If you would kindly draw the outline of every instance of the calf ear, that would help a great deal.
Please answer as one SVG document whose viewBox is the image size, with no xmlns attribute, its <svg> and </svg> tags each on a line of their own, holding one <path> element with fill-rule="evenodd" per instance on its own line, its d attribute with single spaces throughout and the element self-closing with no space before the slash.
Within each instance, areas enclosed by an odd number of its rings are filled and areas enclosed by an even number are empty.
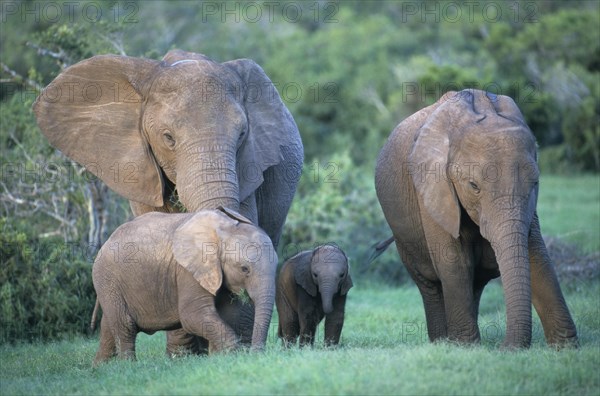
<svg viewBox="0 0 600 396">
<path fill-rule="evenodd" d="M 340 287 L 340 294 L 342 295 L 346 295 L 350 289 L 351 288 L 353 287 L 353 284 L 351 276 L 349 272 L 349 268 L 348 266 L 348 271 L 346 277 L 342 283 Z"/>
<path fill-rule="evenodd" d="M 310 267 L 312 255 L 307 253 L 297 257 L 297 259 L 294 263 L 294 276 L 296 283 L 302 287 L 307 293 L 313 297 L 317 297 L 317 288 L 313 280 Z"/>
<path fill-rule="evenodd" d="M 252 221 L 246 217 L 235 211 L 231 209 L 222 206 L 218 206 L 220 207 L 216 208 L 232 219 L 236 221 L 252 225 L 254 225 Z"/>
<path fill-rule="evenodd" d="M 214 296 L 221 286 L 223 281 L 223 276 L 220 257 L 220 242 L 215 225 L 219 223 L 219 215 L 210 211 L 203 211 L 197 213 L 178 227 L 175 232 L 173 243 L 173 253 L 178 264 L 185 268 L 200 284 L 204 288 Z"/>
</svg>

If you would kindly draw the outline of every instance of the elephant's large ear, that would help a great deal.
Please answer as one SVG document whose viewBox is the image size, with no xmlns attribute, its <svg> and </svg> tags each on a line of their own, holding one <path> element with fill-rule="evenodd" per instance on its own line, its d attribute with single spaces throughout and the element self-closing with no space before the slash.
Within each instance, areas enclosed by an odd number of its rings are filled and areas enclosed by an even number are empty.
<svg viewBox="0 0 600 396">
<path fill-rule="evenodd" d="M 348 271 L 346 277 L 342 283 L 340 287 L 340 294 L 345 296 L 348 292 L 353 286 L 352 277 L 351 279 L 350 271 L 350 267 L 348 264 Z"/>
<path fill-rule="evenodd" d="M 111 55 L 102 55 L 85 60 L 66 69 L 51 83 L 47 86 L 34 103 L 34 110 L 40 129 L 53 146 L 100 178 L 112 189 L 128 199 L 156 207 L 163 206 L 163 181 L 159 169 L 141 132 L 140 125 L 144 89 L 160 62 L 145 59 Z"/>
<path fill-rule="evenodd" d="M 446 95 L 435 104 L 418 112 L 425 112 L 426 118 L 415 117 L 424 123 L 419 127 L 407 119 L 408 123 L 404 127 L 401 123 L 400 128 L 419 128 L 416 139 L 409 157 L 412 180 L 428 214 L 446 231 L 455 238 L 459 237 L 460 215 L 460 206 L 453 185 L 447 172 L 449 148 L 449 129 L 452 128 L 450 109 L 456 105 L 454 93 Z"/>
<path fill-rule="evenodd" d="M 238 151 L 238 173 L 240 193 L 240 202 L 244 200 L 263 183 L 263 172 L 268 168 L 281 162 L 283 158 L 282 147 L 299 147 L 302 151 L 302 145 L 297 126 L 292 116 L 282 101 L 275 87 L 260 66 L 250 59 L 240 59 L 224 63 L 224 65 L 236 71 L 242 81 L 243 98 L 249 125 L 248 135 Z"/>
<path fill-rule="evenodd" d="M 311 273 L 311 266 L 312 252 L 304 252 L 299 254 L 295 259 L 293 257 L 294 263 L 294 276 L 296 283 L 302 287 L 310 296 L 316 297 L 317 293 L 317 288 L 313 280 Z"/>
<path fill-rule="evenodd" d="M 217 224 L 219 224 L 224 220 L 217 213 L 210 211 L 201 211 L 194 215 L 177 228 L 174 234 L 173 245 L 173 253 L 177 262 L 193 275 L 200 285 L 215 296 L 221 285 L 223 280 L 223 276 L 220 257 L 220 240 L 217 231 Z"/>
</svg>

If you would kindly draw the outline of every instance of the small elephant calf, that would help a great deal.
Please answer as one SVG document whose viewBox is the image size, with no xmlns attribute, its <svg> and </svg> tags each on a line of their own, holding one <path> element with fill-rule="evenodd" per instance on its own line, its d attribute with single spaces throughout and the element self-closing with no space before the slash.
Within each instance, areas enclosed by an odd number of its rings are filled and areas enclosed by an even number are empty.
<svg viewBox="0 0 600 396">
<path fill-rule="evenodd" d="M 278 336 L 283 339 L 285 345 L 294 344 L 300 335 L 300 346 L 314 343 L 316 328 L 325 316 L 325 345 L 338 345 L 343 325 L 346 297 L 349 290 L 353 285 L 350 274 L 347 257 L 341 249 L 332 245 L 322 245 L 311 251 L 304 251 L 290 258 L 283 264 L 277 280 L 276 297 L 276 305 L 279 317 Z"/>
<path fill-rule="evenodd" d="M 210 352 L 238 349 L 242 341 L 231 326 L 243 312 L 225 303 L 230 293 L 239 294 L 245 289 L 253 304 L 254 310 L 251 343 L 252 349 L 263 349 L 266 342 L 274 301 L 277 258 L 270 238 L 241 214 L 222 208 L 182 214 L 148 213 L 120 226 L 100 249 L 92 270 L 93 282 L 103 314 L 101 325 L 100 344 L 95 360 L 95 365 L 117 354 L 122 358 L 135 358 L 135 340 L 138 332 L 152 333 L 159 330 L 181 330 L 185 334 L 207 340 Z"/>
</svg>

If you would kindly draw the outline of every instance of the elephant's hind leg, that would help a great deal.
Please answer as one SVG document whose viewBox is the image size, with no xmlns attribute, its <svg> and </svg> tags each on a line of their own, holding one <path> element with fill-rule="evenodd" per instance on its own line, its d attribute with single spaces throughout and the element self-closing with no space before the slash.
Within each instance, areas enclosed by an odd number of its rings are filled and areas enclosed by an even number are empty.
<svg viewBox="0 0 600 396">
<path fill-rule="evenodd" d="M 114 337 L 110 329 L 108 324 L 108 320 L 106 316 L 104 316 L 101 321 L 100 338 L 100 344 L 94 360 L 93 366 L 96 367 L 101 363 L 106 361 L 110 359 L 116 355 L 116 346 Z"/>
<path fill-rule="evenodd" d="M 119 318 L 116 328 L 115 335 L 115 341 L 118 352 L 119 359 L 136 360 L 135 349 L 135 343 L 137 332 L 137 328 L 133 319 L 128 314 L 124 314 L 122 318 Z"/>
</svg>

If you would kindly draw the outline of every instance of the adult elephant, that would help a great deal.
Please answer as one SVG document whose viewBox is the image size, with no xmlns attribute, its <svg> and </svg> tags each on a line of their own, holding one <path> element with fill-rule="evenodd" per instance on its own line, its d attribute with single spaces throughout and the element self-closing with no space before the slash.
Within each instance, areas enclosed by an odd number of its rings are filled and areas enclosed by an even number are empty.
<svg viewBox="0 0 600 396">
<path fill-rule="evenodd" d="M 536 208 L 539 172 L 536 162 L 536 142 L 516 104 L 510 98 L 476 90 L 446 93 L 439 101 L 404 120 L 392 133 L 378 157 L 375 178 L 376 191 L 386 219 L 392 229 L 395 242 L 402 260 L 420 290 L 424 304 L 429 337 L 432 341 L 445 337 L 462 342 L 477 342 L 480 338 L 477 322 L 479 302 L 484 287 L 492 278 L 501 277 L 506 301 L 507 330 L 504 345 L 509 348 L 530 346 L 532 330 L 532 302 L 541 320 L 548 344 L 577 344 L 576 329 L 564 299 L 540 231 Z"/>
<path fill-rule="evenodd" d="M 259 65 L 247 59 L 218 63 L 202 55 L 174 49 L 165 55 L 162 61 L 111 55 L 95 56 L 65 69 L 37 98 L 34 109 L 40 128 L 51 144 L 101 179 L 112 189 L 129 200 L 135 216 L 151 211 L 174 212 L 185 210 L 191 212 L 222 206 L 239 212 L 266 231 L 276 249 L 300 177 L 303 160 L 303 147 L 296 124 L 270 80 Z M 194 340 L 180 332 L 169 332 L 168 351 L 193 345 Z"/>
<path fill-rule="evenodd" d="M 95 56 L 67 68 L 43 91 L 34 104 L 34 110 L 41 130 L 53 146 L 97 176 L 116 192 L 128 199 L 136 216 L 151 211 L 175 212 L 181 209 L 172 199 L 174 190 L 186 211 L 197 211 L 222 206 L 239 212 L 264 229 L 276 248 L 301 172 L 303 157 L 303 147 L 296 124 L 273 85 L 260 66 L 248 59 L 218 63 L 202 55 L 179 50 L 169 51 L 162 61 L 111 55 Z"/>
</svg>

